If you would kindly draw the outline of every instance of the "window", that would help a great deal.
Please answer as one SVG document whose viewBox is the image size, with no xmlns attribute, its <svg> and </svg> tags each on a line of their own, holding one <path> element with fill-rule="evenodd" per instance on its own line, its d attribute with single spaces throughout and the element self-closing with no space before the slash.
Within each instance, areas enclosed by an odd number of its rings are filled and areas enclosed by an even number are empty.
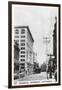
<svg viewBox="0 0 62 90">
<path fill-rule="evenodd" d="M 21 51 L 21 53 L 25 53 L 25 51 Z"/>
<path fill-rule="evenodd" d="M 25 35 L 24 35 L 22 36 L 21 37 L 21 38 L 25 38 Z"/>
<path fill-rule="evenodd" d="M 14 40 L 18 43 L 19 43 L 19 40 Z"/>
<path fill-rule="evenodd" d="M 21 61 L 25 61 L 25 59 L 21 59 Z"/>
<path fill-rule="evenodd" d="M 21 50 L 25 49 L 25 47 L 22 47 Z"/>
<path fill-rule="evenodd" d="M 21 55 L 21 57 L 25 57 L 25 55 Z"/>
<path fill-rule="evenodd" d="M 15 32 L 15 34 L 19 34 L 19 30 L 16 29 Z"/>
<path fill-rule="evenodd" d="M 20 30 L 23 31 L 25 32 L 25 29 Z"/>
<path fill-rule="evenodd" d="M 25 66 L 25 63 L 21 63 L 21 66 Z"/>
<path fill-rule="evenodd" d="M 25 43 L 21 43 L 21 46 L 25 46 Z"/>
<path fill-rule="evenodd" d="M 25 68 L 25 63 L 21 63 L 21 68 Z"/>
<path fill-rule="evenodd" d="M 15 36 L 15 38 L 19 38 L 19 36 Z"/>
<path fill-rule="evenodd" d="M 25 30 L 23 28 L 21 31 L 21 34 L 24 34 L 25 32 Z"/>
<path fill-rule="evenodd" d="M 21 42 L 25 42 L 25 40 L 21 40 Z"/>
<path fill-rule="evenodd" d="M 20 68 L 22 69 L 26 68 L 24 67 L 26 66 L 22 67 Z"/>
</svg>

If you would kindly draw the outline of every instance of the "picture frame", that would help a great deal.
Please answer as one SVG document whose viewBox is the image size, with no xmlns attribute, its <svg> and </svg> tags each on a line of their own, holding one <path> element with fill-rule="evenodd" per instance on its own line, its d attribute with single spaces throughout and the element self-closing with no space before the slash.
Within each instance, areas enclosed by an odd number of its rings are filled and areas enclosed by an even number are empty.
<svg viewBox="0 0 62 90">
<path fill-rule="evenodd" d="M 14 88 L 31 87 L 49 86 L 61 85 L 60 84 L 60 24 L 61 26 L 60 19 L 60 4 L 56 4 L 40 3 L 28 2 L 24 2 L 8 1 L 8 88 Z M 33 49 L 33 42 L 34 42 L 37 41 L 37 45 L 36 42 L 34 46 L 39 45 L 34 49 L 39 51 L 34 52 Z M 23 35 L 26 31 L 26 40 L 24 39 L 20 39 L 20 37 L 23 37 Z M 21 50 L 25 44 L 26 46 L 25 46 L 26 50 L 25 51 Z M 26 41 L 26 42 L 25 43 L 22 43 L 23 40 Z M 44 29 L 42 30 L 40 32 L 40 29 Z M 33 39 L 33 35 L 34 37 L 36 39 Z M 42 57 L 41 57 L 42 55 L 46 55 Z M 48 44 L 49 42 L 50 40 L 50 44 Z M 48 45 L 50 45 L 50 49 L 49 47 Z M 20 34 L 19 35 L 19 36 L 16 35 Z M 46 45 L 45 46 L 45 47 L 42 46 Z M 20 33 L 21 30 L 21 35 Z M 26 43 L 27 41 L 27 45 L 26 44 Z M 53 52 L 52 54 L 50 53 Z M 39 59 L 38 61 L 36 60 Z M 37 18 L 38 16 L 38 20 Z M 32 31 L 32 35 L 31 33 Z M 23 52 L 23 56 L 22 54 Z M 39 30 L 38 29 L 39 27 Z M 39 32 L 39 35 L 38 33 Z M 42 36 L 44 37 L 41 37 Z M 37 38 L 38 37 L 40 38 Z M 17 38 L 19 39 L 16 39 Z M 41 47 L 40 46 L 41 44 Z M 40 50 L 41 49 L 41 52 Z M 25 55 L 27 56 L 24 56 Z M 24 58 L 25 57 L 27 58 Z M 47 59 L 49 60 L 46 60 Z M 47 61 L 44 61 L 45 60 Z M 41 63 L 43 64 L 40 64 Z"/>
</svg>

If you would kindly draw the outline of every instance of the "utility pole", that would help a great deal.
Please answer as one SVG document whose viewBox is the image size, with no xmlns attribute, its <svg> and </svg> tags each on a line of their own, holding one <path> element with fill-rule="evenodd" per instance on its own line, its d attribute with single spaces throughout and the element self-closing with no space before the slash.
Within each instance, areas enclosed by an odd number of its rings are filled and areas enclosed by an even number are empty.
<svg viewBox="0 0 62 90">
<path fill-rule="evenodd" d="M 50 37 L 44 37 L 43 39 L 43 43 L 45 43 L 46 47 L 46 73 L 48 69 L 48 60 L 47 55 L 48 57 L 47 53 L 48 55 L 48 45 L 50 42 Z M 47 74 L 47 78 L 48 80 L 48 76 Z"/>
<path fill-rule="evenodd" d="M 48 45 L 50 42 L 50 37 L 44 37 L 43 40 L 44 44 L 45 42 L 46 48 L 46 60 L 47 62 L 47 58 L 48 50 Z"/>
</svg>

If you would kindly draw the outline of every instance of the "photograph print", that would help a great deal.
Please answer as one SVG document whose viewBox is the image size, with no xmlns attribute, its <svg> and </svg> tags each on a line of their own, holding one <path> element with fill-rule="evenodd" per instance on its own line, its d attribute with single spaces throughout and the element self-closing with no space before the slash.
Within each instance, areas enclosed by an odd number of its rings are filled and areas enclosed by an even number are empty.
<svg viewBox="0 0 62 90">
<path fill-rule="evenodd" d="M 60 5 L 58 4 L 47 4 L 37 3 L 19 2 L 9 2 L 8 5 L 9 7 L 8 11 L 9 23 L 8 27 L 9 26 L 9 60 L 8 69 L 9 67 L 9 79 L 9 86 L 8 86 L 9 88 L 14 87 L 21 87 L 38 86 L 43 86 L 56 85 L 60 85 L 60 36 L 59 38 L 60 32 Z"/>
</svg>

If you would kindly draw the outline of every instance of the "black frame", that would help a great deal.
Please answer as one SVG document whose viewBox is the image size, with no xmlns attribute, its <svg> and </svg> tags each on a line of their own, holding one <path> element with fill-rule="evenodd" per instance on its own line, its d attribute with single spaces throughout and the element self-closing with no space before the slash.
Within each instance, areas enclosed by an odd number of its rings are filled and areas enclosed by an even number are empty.
<svg viewBox="0 0 62 90">
<path fill-rule="evenodd" d="M 56 84 L 56 86 L 61 84 L 61 80 L 60 76 L 61 78 L 60 71 L 61 71 L 60 68 L 60 25 L 61 27 L 60 18 L 60 8 L 61 10 L 60 6 L 61 8 L 60 4 L 50 4 L 46 3 L 48 4 L 43 3 L 39 3 L 27 2 L 20 2 L 12 1 L 8 1 L 8 88 L 16 88 L 29 87 L 34 87 L 47 86 L 55 86 Z M 58 18 L 59 22 L 58 25 L 59 23 L 58 27 L 59 25 L 58 29 L 59 31 L 58 36 L 59 34 L 58 40 L 59 38 L 58 45 L 58 49 L 59 47 L 58 54 L 58 58 L 59 60 L 58 61 L 59 65 L 58 70 L 59 68 L 58 72 L 59 70 L 58 80 L 59 78 L 58 83 L 49 84 L 45 84 L 31 85 L 27 85 L 19 86 L 21 85 L 17 86 L 12 86 L 12 30 L 11 25 L 12 27 L 12 4 L 24 5 L 28 5 L 39 6 L 47 6 L 54 7 L 58 7 Z"/>
</svg>

